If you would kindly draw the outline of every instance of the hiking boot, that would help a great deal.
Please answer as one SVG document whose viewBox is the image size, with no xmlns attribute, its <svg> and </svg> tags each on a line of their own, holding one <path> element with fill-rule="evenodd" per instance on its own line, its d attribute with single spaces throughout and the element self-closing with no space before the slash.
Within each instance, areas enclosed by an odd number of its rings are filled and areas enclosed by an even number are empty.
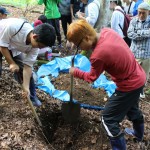
<svg viewBox="0 0 150 150">
<path fill-rule="evenodd" d="M 125 128 L 125 133 L 134 137 L 135 137 L 135 139 L 139 142 L 143 140 L 144 130 L 144 123 L 140 123 L 142 124 L 135 124 L 133 125 L 133 129 L 127 128 Z"/>
<path fill-rule="evenodd" d="M 33 98 L 34 97 L 30 98 L 33 104 L 33 105 L 38 107 L 42 105 L 41 101 L 37 98 L 38 97 Z"/>
<path fill-rule="evenodd" d="M 148 89 L 145 93 L 145 94 L 150 95 L 150 89 Z"/>
<path fill-rule="evenodd" d="M 111 147 L 112 145 L 112 150 L 126 150 L 126 142 L 124 137 L 122 137 L 124 136 L 112 139 L 110 137 Z"/>
</svg>

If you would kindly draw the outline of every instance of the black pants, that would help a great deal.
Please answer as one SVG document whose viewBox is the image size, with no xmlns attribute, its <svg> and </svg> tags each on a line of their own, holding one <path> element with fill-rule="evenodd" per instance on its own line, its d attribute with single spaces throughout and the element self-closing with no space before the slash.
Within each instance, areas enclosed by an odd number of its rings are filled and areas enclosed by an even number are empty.
<svg viewBox="0 0 150 150">
<path fill-rule="evenodd" d="M 61 15 L 61 18 L 62 26 L 65 37 L 66 39 L 67 29 L 67 25 L 70 24 L 71 24 L 72 20 L 71 15 Z"/>
<path fill-rule="evenodd" d="M 56 32 L 57 39 L 59 46 L 61 43 L 61 39 L 60 28 L 59 19 L 47 19 L 47 23 L 48 23 L 53 26 Z"/>
<path fill-rule="evenodd" d="M 143 87 L 137 89 L 133 91 L 127 92 L 121 92 L 116 90 L 114 94 L 111 96 L 109 100 L 106 104 L 105 109 L 102 114 L 102 119 L 103 125 L 108 135 L 108 136 L 112 137 L 116 137 L 120 135 L 121 133 L 119 126 L 119 123 L 127 116 L 130 121 L 138 123 L 144 123 L 143 115 L 139 108 L 139 98 L 140 94 L 143 89 L 144 86 L 141 86 Z"/>
</svg>

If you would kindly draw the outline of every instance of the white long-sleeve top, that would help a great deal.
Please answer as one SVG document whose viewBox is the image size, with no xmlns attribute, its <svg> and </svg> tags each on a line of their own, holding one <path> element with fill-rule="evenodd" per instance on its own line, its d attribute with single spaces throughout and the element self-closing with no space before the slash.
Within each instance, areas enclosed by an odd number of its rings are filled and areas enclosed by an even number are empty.
<svg viewBox="0 0 150 150">
<path fill-rule="evenodd" d="M 131 3 L 131 5 L 132 6 L 128 5 L 124 4 L 124 10 L 126 13 L 127 14 L 133 15 L 133 10 L 135 3 L 133 0 Z M 130 10 L 129 7 L 129 6 L 130 6 Z M 129 12 L 128 13 L 128 11 L 129 11 Z"/>
<path fill-rule="evenodd" d="M 120 6 L 116 6 L 111 18 L 111 28 L 117 32 L 123 39 L 124 37 L 123 33 L 121 29 L 121 28 L 123 29 L 124 23 L 124 16 L 122 12 L 115 10 L 117 9 L 121 9 L 119 10 L 124 11 Z M 121 25 L 119 26 L 119 23 Z M 119 27 L 121 26 L 121 27 L 122 28 Z"/>
<path fill-rule="evenodd" d="M 85 17 L 87 22 L 94 27 L 94 26 L 96 23 L 99 15 L 100 5 L 99 1 L 97 0 L 95 0 L 93 1 L 86 6 L 85 9 Z"/>
</svg>

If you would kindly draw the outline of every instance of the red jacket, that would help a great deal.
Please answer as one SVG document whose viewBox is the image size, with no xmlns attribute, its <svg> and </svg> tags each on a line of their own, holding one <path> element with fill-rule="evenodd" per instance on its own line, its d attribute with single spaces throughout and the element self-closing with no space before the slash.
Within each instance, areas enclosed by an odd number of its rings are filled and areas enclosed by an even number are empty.
<svg viewBox="0 0 150 150">
<path fill-rule="evenodd" d="M 146 75 L 143 69 L 142 68 L 136 61 L 133 54 L 122 38 L 114 31 L 111 29 L 105 28 L 101 30 L 100 37 L 95 48 L 92 53 L 92 54 L 90 58 L 91 66 L 90 72 L 84 72 L 76 68 L 74 72 L 74 76 L 87 81 L 88 82 L 92 82 L 96 80 L 104 70 L 110 74 L 112 79 L 116 84 L 118 88 L 117 89 L 117 90 L 125 92 L 134 90 L 144 85 L 146 81 Z"/>
</svg>

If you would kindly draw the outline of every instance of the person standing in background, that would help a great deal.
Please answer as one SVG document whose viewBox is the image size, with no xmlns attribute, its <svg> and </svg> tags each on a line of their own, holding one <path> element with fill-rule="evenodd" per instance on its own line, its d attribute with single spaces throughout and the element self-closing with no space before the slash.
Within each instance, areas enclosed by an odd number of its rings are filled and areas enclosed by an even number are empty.
<svg viewBox="0 0 150 150">
<path fill-rule="evenodd" d="M 77 14 L 77 18 L 80 19 L 86 20 L 92 27 L 96 29 L 97 25 L 97 22 L 99 18 L 100 8 L 100 2 L 97 0 L 81 0 L 81 1 L 85 6 L 86 4 L 84 13 L 78 11 L 76 14 Z M 93 51 L 89 51 L 83 50 L 82 49 L 81 54 L 87 57 L 88 58 L 89 58 L 92 52 Z"/>
<path fill-rule="evenodd" d="M 79 11 L 81 11 L 81 4 L 80 0 L 71 0 L 70 4 L 71 16 L 73 21 L 75 18 L 75 14 Z"/>
<path fill-rule="evenodd" d="M 86 5 L 85 8 L 85 9 L 84 13 L 83 13 L 79 11 L 76 13 L 77 18 L 80 19 L 86 20 L 91 26 L 95 27 L 96 24 L 99 16 L 100 8 L 100 2 L 97 0 L 81 0 L 82 3 Z"/>
<path fill-rule="evenodd" d="M 150 65 L 150 18 L 149 14 L 150 6 L 148 3 L 142 2 L 138 7 L 138 16 L 133 18 L 130 23 L 128 30 L 128 37 L 132 40 L 130 48 L 132 51 L 135 57 L 139 61 L 145 72 L 147 77 L 147 81 L 149 79 Z M 145 98 L 145 95 L 143 91 L 140 96 L 141 98 Z M 148 93 L 148 91 L 145 93 L 150 94 L 150 88 Z"/>
<path fill-rule="evenodd" d="M 133 10 L 133 16 L 136 16 L 138 13 L 138 8 L 139 4 L 140 4 L 144 1 L 142 0 L 131 0 L 135 2 L 135 4 Z"/>
<path fill-rule="evenodd" d="M 111 0 L 110 3 L 110 9 L 113 10 L 114 10 L 112 14 L 111 21 L 111 28 L 115 31 L 123 38 L 124 38 L 123 31 L 122 31 L 124 24 L 124 14 L 122 13 L 125 13 L 123 9 L 122 4 L 120 0 Z M 118 11 L 119 10 L 121 11 Z"/>
<path fill-rule="evenodd" d="M 129 15 L 131 18 L 133 15 L 133 10 L 135 3 L 134 1 L 130 0 L 123 0 L 124 4 L 123 6 L 124 8 L 125 13 Z"/>
<path fill-rule="evenodd" d="M 59 20 L 61 16 L 61 15 L 58 8 L 58 3 L 59 5 L 60 0 L 38 0 L 38 4 L 40 5 L 44 4 L 45 5 L 45 9 L 44 13 L 47 18 L 47 23 L 48 23 L 53 26 L 56 32 L 56 36 L 58 43 L 58 47 L 60 47 L 61 49 L 62 45 L 61 41 L 60 26 Z"/>
<path fill-rule="evenodd" d="M 70 6 L 70 0 L 61 0 L 59 4 L 59 10 L 61 14 L 61 21 L 63 30 L 65 37 L 66 40 L 67 29 L 67 25 L 71 23 L 72 21 L 71 13 Z"/>
<path fill-rule="evenodd" d="M 7 8 L 1 7 L 0 8 L 0 21 L 2 19 L 6 19 L 8 14 L 10 13 L 5 9 Z"/>
</svg>

